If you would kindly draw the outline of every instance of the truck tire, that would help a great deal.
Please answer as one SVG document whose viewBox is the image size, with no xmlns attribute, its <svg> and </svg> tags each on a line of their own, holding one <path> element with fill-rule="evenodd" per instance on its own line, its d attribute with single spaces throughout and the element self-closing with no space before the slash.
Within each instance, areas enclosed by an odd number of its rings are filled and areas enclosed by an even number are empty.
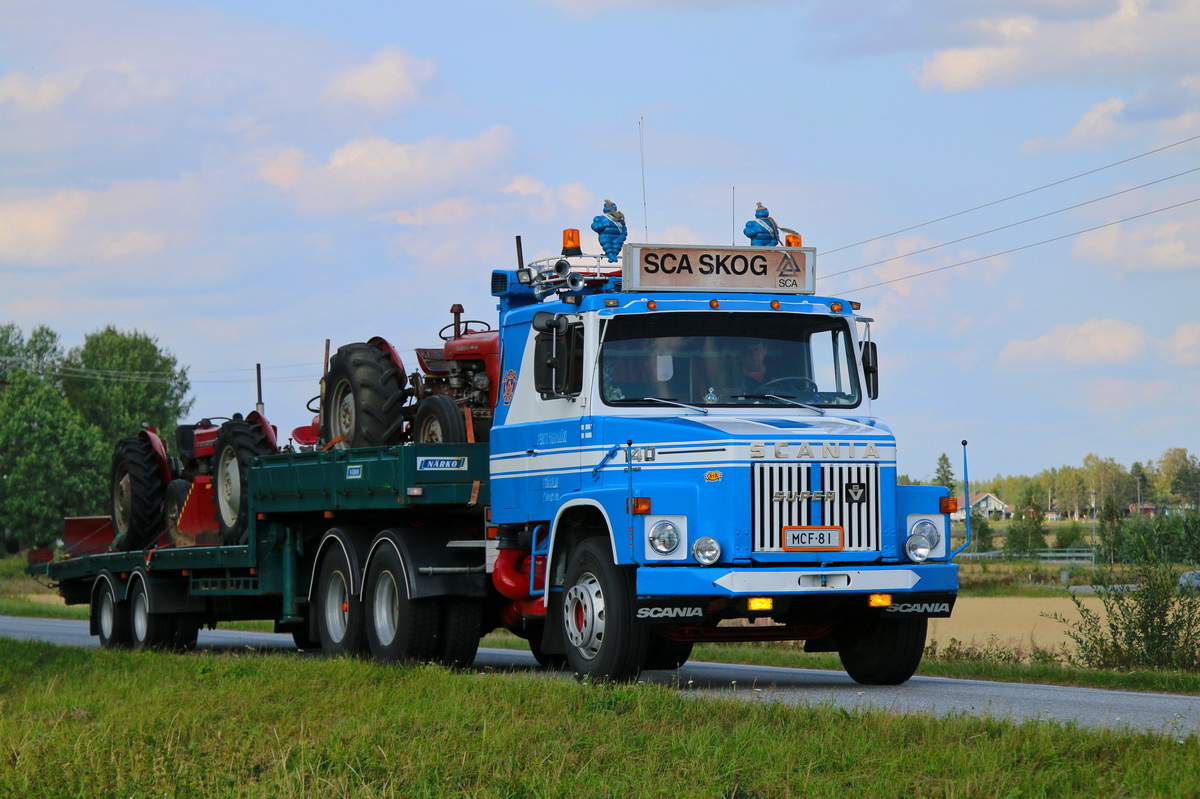
<svg viewBox="0 0 1200 799">
<path fill-rule="evenodd" d="M 341 547 L 333 546 L 323 559 L 318 578 L 316 607 L 318 632 L 322 651 L 327 656 L 354 656 L 362 654 L 365 649 L 363 611 L 363 605 L 352 593 L 353 577 L 351 567 Z"/>
<path fill-rule="evenodd" d="M 366 608 L 366 633 L 369 649 L 374 659 L 385 662 L 430 661 L 438 655 L 438 608 L 428 599 L 410 600 L 404 564 L 394 546 L 384 544 L 372 559 L 364 589 L 364 604 Z"/>
<path fill-rule="evenodd" d="M 632 571 L 612 562 L 607 539 L 591 538 L 582 543 L 569 555 L 563 599 L 563 620 L 568 664 L 580 676 L 599 681 L 624 681 L 636 678 L 645 661 L 649 644 L 649 629 L 635 619 L 633 604 L 635 593 Z"/>
<path fill-rule="evenodd" d="M 166 489 L 164 503 L 164 519 L 165 529 L 176 547 L 192 546 L 196 544 L 194 535 L 184 535 L 179 528 L 179 523 L 182 512 L 192 486 L 192 482 L 185 479 L 175 479 L 170 482 Z"/>
<path fill-rule="evenodd" d="M 152 543 L 164 529 L 163 504 L 165 489 L 158 461 L 150 441 L 139 437 L 131 437 L 120 440 L 115 448 L 110 475 L 111 510 L 114 535 L 113 549 L 123 551 L 140 549 Z"/>
<path fill-rule="evenodd" d="M 483 618 L 483 604 L 477 599 L 465 597 L 447 597 L 441 599 L 441 615 L 438 636 L 436 661 L 442 665 L 454 669 L 465 669 L 471 666 L 475 659 L 482 634 Z"/>
<path fill-rule="evenodd" d="M 403 407 L 408 397 L 400 371 L 387 353 L 377 346 L 361 342 L 341 346 L 330 360 L 329 370 L 325 377 L 321 411 L 321 431 L 323 440 L 338 448 L 348 448 L 389 445 L 402 442 L 403 436 Z"/>
<path fill-rule="evenodd" d="M 214 487 L 213 497 L 221 541 L 228 546 L 245 542 L 248 526 L 247 499 L 247 475 L 251 458 L 271 453 L 270 445 L 260 426 L 238 419 L 234 419 L 223 424 L 218 431 L 215 442 Z"/>
<path fill-rule="evenodd" d="M 417 443 L 461 443 L 467 441 L 466 423 L 463 411 L 451 397 L 441 394 L 431 394 L 420 401 L 417 407 L 415 422 L 415 439 Z"/>
<path fill-rule="evenodd" d="M 175 633 L 175 618 L 167 614 L 154 614 L 149 612 L 149 594 L 146 584 L 143 580 L 135 580 L 129 600 L 129 630 L 131 647 L 142 650 L 166 648 L 171 644 Z"/>
<path fill-rule="evenodd" d="M 644 667 L 645 670 L 674 670 L 686 663 L 691 656 L 695 641 L 678 641 L 652 634 L 649 643 L 649 650 Z"/>
<path fill-rule="evenodd" d="M 102 649 L 127 648 L 131 642 L 129 630 L 129 616 L 127 603 L 118 601 L 111 583 L 104 579 L 93 599 L 91 612 Z"/>
<path fill-rule="evenodd" d="M 844 669 L 856 682 L 866 685 L 896 685 L 906 682 L 914 673 L 922 658 L 927 633 L 927 619 L 923 617 L 885 620 L 877 616 L 840 629 L 836 633 L 839 655 Z"/>
<path fill-rule="evenodd" d="M 193 651 L 197 645 L 198 633 L 201 626 L 201 622 L 198 616 L 191 614 L 179 614 L 174 617 L 174 625 L 172 633 L 171 648 L 176 651 L 181 652 Z"/>
</svg>

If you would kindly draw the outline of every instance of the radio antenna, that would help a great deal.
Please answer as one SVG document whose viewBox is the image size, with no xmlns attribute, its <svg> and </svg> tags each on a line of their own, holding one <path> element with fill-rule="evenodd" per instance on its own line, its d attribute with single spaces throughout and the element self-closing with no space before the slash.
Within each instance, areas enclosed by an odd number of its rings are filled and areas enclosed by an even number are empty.
<svg viewBox="0 0 1200 799">
<path fill-rule="evenodd" d="M 644 117 L 639 117 L 639 147 L 641 167 L 641 171 L 643 202 L 644 240 L 649 242 L 648 229 L 648 216 L 646 196 L 645 162 L 644 149 L 644 140 L 643 123 Z"/>
<path fill-rule="evenodd" d="M 736 246 L 736 186 L 731 188 L 731 246 Z"/>
</svg>

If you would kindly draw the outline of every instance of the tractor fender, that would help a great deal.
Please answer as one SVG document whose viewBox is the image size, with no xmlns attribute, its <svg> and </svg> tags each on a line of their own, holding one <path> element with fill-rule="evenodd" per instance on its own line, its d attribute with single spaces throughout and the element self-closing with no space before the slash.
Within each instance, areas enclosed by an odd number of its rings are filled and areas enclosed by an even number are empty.
<svg viewBox="0 0 1200 799">
<path fill-rule="evenodd" d="M 391 528 L 380 533 L 372 543 L 366 567 L 369 571 L 371 561 L 385 546 L 394 549 L 404 566 L 409 598 L 414 599 L 441 596 L 486 597 L 485 549 L 481 547 L 453 547 L 448 544 L 454 540 L 462 540 L 461 530 L 421 528 Z"/>
<path fill-rule="evenodd" d="M 251 412 L 245 417 L 245 421 L 252 425 L 258 426 L 266 437 L 272 454 L 278 453 L 279 449 L 277 441 L 277 431 L 274 425 L 269 422 L 264 415 L 255 410 Z"/>
<path fill-rule="evenodd" d="M 407 384 L 407 377 L 405 368 L 399 355 L 395 348 L 384 337 L 376 336 L 369 339 L 367 343 L 378 348 L 383 352 L 387 354 L 398 370 L 397 380 L 402 389 L 405 389 Z"/>
</svg>

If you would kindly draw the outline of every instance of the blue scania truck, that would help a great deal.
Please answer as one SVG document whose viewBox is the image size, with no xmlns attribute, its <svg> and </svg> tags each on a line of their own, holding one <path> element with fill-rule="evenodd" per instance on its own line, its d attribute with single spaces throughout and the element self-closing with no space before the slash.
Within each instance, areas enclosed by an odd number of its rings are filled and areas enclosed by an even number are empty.
<svg viewBox="0 0 1200 799">
<path fill-rule="evenodd" d="M 150 429 L 118 445 L 112 469 L 112 519 L 72 520 L 92 547 L 29 568 L 49 575 L 69 602 L 91 603 L 93 631 L 106 646 L 190 646 L 199 627 L 230 619 L 267 618 L 304 645 L 333 654 L 369 653 L 380 660 L 437 660 L 454 666 L 470 663 L 483 633 L 501 626 L 527 639 L 539 662 L 595 679 L 629 680 L 645 669 L 673 669 L 689 659 L 695 642 L 803 640 L 806 651 L 837 651 L 849 676 L 864 684 L 902 684 L 921 662 L 928 618 L 949 616 L 959 587 L 948 518 L 954 507 L 946 488 L 897 484 L 896 439 L 871 410 L 879 390 L 877 349 L 858 303 L 815 294 L 815 249 L 800 246 L 742 247 L 624 244 L 619 263 L 580 253 L 577 231 L 565 232 L 563 255 L 526 263 L 517 240 L 517 268 L 493 271 L 490 289 L 499 302 L 496 324 L 465 319 L 458 305 L 438 347 L 418 348 L 411 374 L 393 344 L 381 337 L 342 346 L 328 362 L 315 420 L 292 434 L 301 451 L 275 445 L 275 431 L 260 413 L 180 427 L 174 452 Z"/>
</svg>

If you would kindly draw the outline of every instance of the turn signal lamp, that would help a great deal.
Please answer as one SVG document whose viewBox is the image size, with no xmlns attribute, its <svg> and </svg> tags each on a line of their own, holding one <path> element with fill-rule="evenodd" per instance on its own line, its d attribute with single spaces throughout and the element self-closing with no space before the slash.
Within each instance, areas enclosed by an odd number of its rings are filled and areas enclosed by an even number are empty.
<svg viewBox="0 0 1200 799">
<path fill-rule="evenodd" d="M 562 256 L 582 256 L 582 251 L 580 241 L 580 234 L 578 229 L 563 229 L 563 241 Z"/>
<path fill-rule="evenodd" d="M 860 310 L 862 306 L 861 302 L 855 301 L 851 301 L 851 308 L 856 311 Z"/>
<path fill-rule="evenodd" d="M 802 237 L 798 234 L 787 234 L 785 237 L 785 246 L 790 247 L 802 247 Z"/>
<path fill-rule="evenodd" d="M 631 497 L 626 501 L 630 514 L 641 515 L 649 514 L 651 510 L 651 501 L 650 497 Z"/>
<path fill-rule="evenodd" d="M 773 610 L 773 598 L 769 597 L 750 597 L 747 601 L 747 607 L 749 611 L 769 611 Z"/>
<path fill-rule="evenodd" d="M 939 511 L 942 513 L 955 513 L 958 509 L 957 498 L 948 496 L 939 498 Z"/>
<path fill-rule="evenodd" d="M 870 607 L 888 607 L 892 605 L 892 596 L 889 594 L 870 594 L 868 598 L 868 603 Z"/>
<path fill-rule="evenodd" d="M 657 304 L 655 300 L 649 300 L 647 303 L 648 310 L 653 311 L 657 309 Z"/>
<path fill-rule="evenodd" d="M 834 301 L 830 306 L 832 312 L 836 313 L 840 313 L 843 309 L 843 304 L 839 301 Z"/>
<path fill-rule="evenodd" d="M 711 299 L 709 303 L 710 308 L 715 309 L 719 309 L 719 301 L 716 299 Z"/>
<path fill-rule="evenodd" d="M 774 310 L 779 310 L 781 307 L 781 303 L 777 300 L 772 300 L 770 303 L 770 307 Z"/>
</svg>

